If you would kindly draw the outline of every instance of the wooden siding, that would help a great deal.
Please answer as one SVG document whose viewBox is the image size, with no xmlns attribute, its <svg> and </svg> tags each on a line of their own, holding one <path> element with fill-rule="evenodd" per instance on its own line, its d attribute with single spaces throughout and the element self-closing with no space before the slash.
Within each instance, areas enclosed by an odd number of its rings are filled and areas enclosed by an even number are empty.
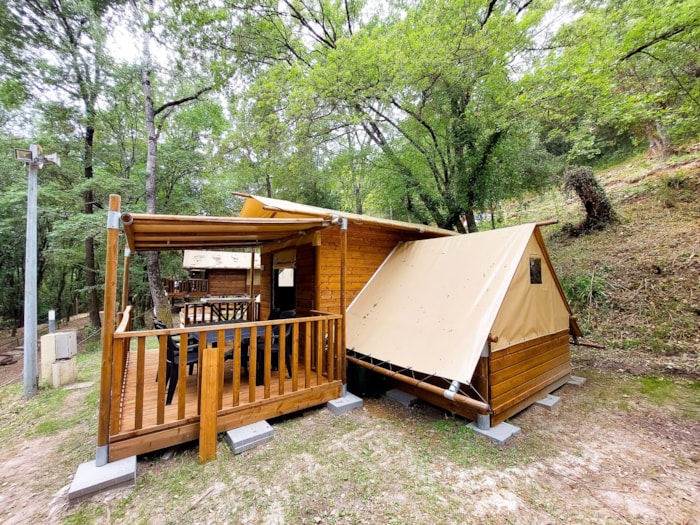
<svg viewBox="0 0 700 525">
<path fill-rule="evenodd" d="M 239 295 L 247 295 L 249 290 L 246 284 L 247 270 L 208 270 L 209 294 L 213 296 L 220 296 L 225 297 Z"/>
<path fill-rule="evenodd" d="M 314 302 L 315 292 L 315 281 L 314 276 L 315 266 L 315 248 L 310 244 L 305 244 L 297 247 L 296 256 L 295 282 L 296 292 L 296 307 L 298 316 L 302 316 L 309 315 L 309 312 L 316 309 Z"/>
<path fill-rule="evenodd" d="M 514 345 L 508 348 L 491 353 L 489 360 L 489 403 L 493 411 L 491 424 L 496 425 L 525 408 L 538 399 L 562 385 L 567 381 L 571 371 L 568 330 L 559 332 Z"/>
<path fill-rule="evenodd" d="M 417 240 L 425 237 L 416 232 L 383 229 L 371 225 L 355 224 L 351 223 L 348 227 L 347 240 L 347 294 L 346 299 L 348 306 L 399 242 Z M 317 276 L 319 304 L 314 308 L 325 312 L 340 313 L 340 228 L 329 228 L 321 231 L 321 244 L 319 248 L 319 272 Z"/>
<path fill-rule="evenodd" d="M 270 314 L 272 298 L 272 273 L 273 261 L 271 252 L 265 252 L 261 254 L 261 269 L 260 294 L 260 319 L 268 319 Z"/>
</svg>

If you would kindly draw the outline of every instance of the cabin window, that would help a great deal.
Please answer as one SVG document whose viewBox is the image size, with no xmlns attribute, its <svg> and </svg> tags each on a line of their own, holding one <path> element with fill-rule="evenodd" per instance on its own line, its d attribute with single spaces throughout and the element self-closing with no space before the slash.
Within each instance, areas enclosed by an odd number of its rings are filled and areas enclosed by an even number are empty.
<svg viewBox="0 0 700 525">
<path fill-rule="evenodd" d="M 294 268 L 284 268 L 278 270 L 278 287 L 294 287 Z"/>
<path fill-rule="evenodd" d="M 530 280 L 531 284 L 542 284 L 541 257 L 530 257 L 529 261 L 530 265 Z"/>
</svg>

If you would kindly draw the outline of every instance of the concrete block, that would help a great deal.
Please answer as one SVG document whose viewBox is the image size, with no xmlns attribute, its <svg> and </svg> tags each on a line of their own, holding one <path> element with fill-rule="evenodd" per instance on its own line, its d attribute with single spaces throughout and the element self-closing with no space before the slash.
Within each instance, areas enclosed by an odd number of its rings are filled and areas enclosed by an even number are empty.
<svg viewBox="0 0 700 525">
<path fill-rule="evenodd" d="M 504 422 L 487 430 L 479 429 L 475 422 L 471 422 L 467 426 L 472 429 L 476 433 L 485 437 L 495 442 L 499 445 L 504 445 L 513 437 L 521 433 L 521 429 L 514 425 Z"/>
<path fill-rule="evenodd" d="M 56 361 L 52 364 L 52 384 L 54 388 L 65 385 L 75 383 L 77 379 L 77 358 L 74 356 L 69 359 L 65 359 Z"/>
<path fill-rule="evenodd" d="M 107 489 L 121 486 L 134 485 L 136 477 L 136 456 L 132 456 L 121 460 L 105 464 L 105 466 L 97 467 L 94 460 L 79 465 L 68 492 L 69 501 L 72 503 L 96 493 Z"/>
<path fill-rule="evenodd" d="M 327 402 L 326 406 L 336 416 L 344 414 L 354 409 L 363 407 L 363 403 L 362 399 L 349 392 L 347 392 L 344 396 Z"/>
<path fill-rule="evenodd" d="M 225 439 L 235 454 L 239 454 L 245 451 L 253 448 L 272 440 L 274 436 L 274 431 L 272 426 L 265 421 L 261 421 L 246 426 L 227 431 Z"/>
<path fill-rule="evenodd" d="M 560 397 L 550 394 L 546 396 L 546 397 L 535 402 L 534 405 L 539 406 L 551 411 L 557 406 L 561 399 Z"/>
<path fill-rule="evenodd" d="M 53 364 L 59 360 L 74 358 L 77 353 L 77 337 L 75 331 L 67 331 L 65 332 L 58 332 L 41 336 L 40 341 L 41 354 L 39 376 L 41 380 L 51 383 L 53 382 Z M 54 386 L 61 386 L 54 382 Z"/>
<path fill-rule="evenodd" d="M 586 383 L 587 379 L 582 377 L 571 375 L 569 381 L 566 383 L 573 386 L 581 387 Z"/>
<path fill-rule="evenodd" d="M 393 389 L 388 391 L 387 392 L 387 396 L 391 399 L 398 402 L 405 407 L 409 407 L 415 404 L 419 399 L 415 396 L 398 389 Z"/>
</svg>

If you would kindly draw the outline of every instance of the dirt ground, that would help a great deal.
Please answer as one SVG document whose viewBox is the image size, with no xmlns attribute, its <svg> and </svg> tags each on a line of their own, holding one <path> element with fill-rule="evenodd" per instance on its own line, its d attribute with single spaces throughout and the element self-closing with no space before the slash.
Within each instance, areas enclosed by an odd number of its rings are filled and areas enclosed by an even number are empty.
<svg viewBox="0 0 700 525">
<path fill-rule="evenodd" d="M 136 486 L 106 491 L 69 507 L 66 493 L 78 463 L 73 446 L 80 456 L 91 450 L 94 434 L 85 435 L 86 429 L 66 430 L 53 435 L 7 442 L 0 452 L 0 522 L 5 524 L 62 523 L 279 523 L 474 523 L 478 524 L 613 523 L 700 524 L 700 424 L 698 398 L 679 398 L 670 405 L 658 406 L 640 393 L 638 381 L 626 375 L 597 371 L 583 367 L 575 372 L 589 379 L 583 387 L 567 385 L 555 393 L 562 399 L 552 411 L 533 406 L 509 421 L 522 429 L 522 433 L 501 449 L 463 429 L 466 422 L 422 403 L 407 408 L 386 397 L 364 400 L 364 407 L 337 418 L 323 407 L 273 423 L 275 438 L 269 443 L 235 457 L 223 441 L 219 443 L 217 460 L 205 465 L 198 465 L 196 444 L 139 458 Z M 59 411 L 66 416 L 82 404 L 92 385 L 87 384 L 68 392 Z M 687 410 L 695 413 L 691 418 L 680 415 Z"/>
</svg>

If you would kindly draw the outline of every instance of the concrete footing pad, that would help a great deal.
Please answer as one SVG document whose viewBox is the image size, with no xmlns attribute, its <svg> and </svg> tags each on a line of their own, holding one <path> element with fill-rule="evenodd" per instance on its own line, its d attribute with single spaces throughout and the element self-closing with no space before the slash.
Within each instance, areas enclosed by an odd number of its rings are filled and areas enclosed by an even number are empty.
<svg viewBox="0 0 700 525">
<path fill-rule="evenodd" d="M 390 389 L 386 394 L 389 398 L 399 403 L 405 407 L 409 407 L 415 404 L 419 399 L 415 396 L 398 389 Z"/>
<path fill-rule="evenodd" d="M 571 375 L 569 381 L 566 383 L 573 386 L 582 387 L 586 382 L 586 378 L 581 377 L 577 376 Z"/>
<path fill-rule="evenodd" d="M 71 503 L 101 491 L 111 488 L 135 484 L 136 474 L 136 456 L 132 456 L 121 460 L 111 462 L 97 468 L 94 460 L 79 465 L 68 492 L 68 496 Z"/>
<path fill-rule="evenodd" d="M 551 411 L 558 405 L 561 399 L 560 397 L 550 394 L 546 396 L 546 397 L 535 402 L 534 405 L 539 406 Z"/>
<path fill-rule="evenodd" d="M 271 425 L 265 421 L 255 423 L 234 429 L 226 432 L 225 439 L 235 454 L 239 454 L 245 451 L 253 448 L 272 440 L 274 436 L 274 431 Z"/>
<path fill-rule="evenodd" d="M 504 445 L 513 437 L 521 433 L 521 429 L 514 425 L 505 422 L 498 425 L 487 430 L 479 429 L 475 421 L 466 425 L 476 433 L 485 437 L 495 442 L 499 445 Z"/>
<path fill-rule="evenodd" d="M 336 416 L 344 414 L 352 410 L 363 406 L 363 402 L 361 398 L 347 391 L 344 396 L 327 402 L 326 406 Z"/>
</svg>

